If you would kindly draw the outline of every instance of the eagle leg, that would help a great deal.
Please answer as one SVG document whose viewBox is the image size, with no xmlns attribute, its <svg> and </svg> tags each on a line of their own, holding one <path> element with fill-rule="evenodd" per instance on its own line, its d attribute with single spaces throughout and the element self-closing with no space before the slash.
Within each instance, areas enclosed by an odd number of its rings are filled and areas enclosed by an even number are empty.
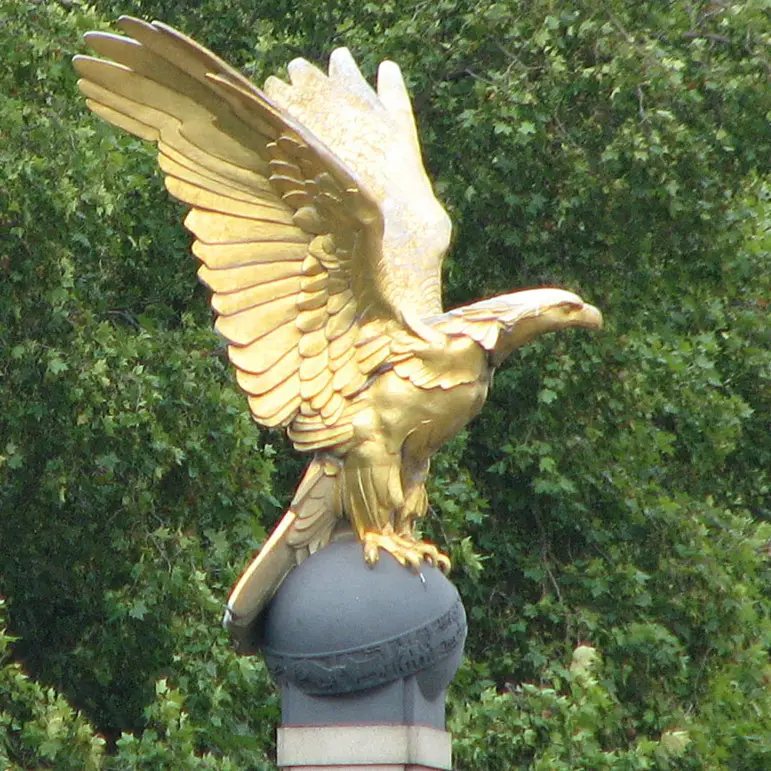
<svg viewBox="0 0 771 771">
<path fill-rule="evenodd" d="M 393 555 L 396 561 L 418 573 L 424 560 L 446 572 L 450 570 L 450 560 L 433 545 L 417 539 L 413 532 L 414 520 L 425 513 L 428 504 L 423 483 L 429 466 L 426 462 L 403 480 L 402 459 L 398 453 L 389 452 L 383 443 L 371 440 L 361 443 L 349 451 L 343 462 L 343 496 L 344 508 L 363 546 L 365 561 L 372 567 L 378 562 L 381 548 Z M 403 484 L 407 481 L 406 497 Z"/>
<path fill-rule="evenodd" d="M 408 458 L 403 458 L 401 475 L 404 494 L 404 505 L 395 511 L 394 528 L 399 535 L 414 538 L 414 528 L 416 520 L 425 516 L 428 508 L 428 498 L 425 486 L 425 482 L 428 475 L 430 463 L 428 459 L 416 464 L 410 463 Z"/>
</svg>

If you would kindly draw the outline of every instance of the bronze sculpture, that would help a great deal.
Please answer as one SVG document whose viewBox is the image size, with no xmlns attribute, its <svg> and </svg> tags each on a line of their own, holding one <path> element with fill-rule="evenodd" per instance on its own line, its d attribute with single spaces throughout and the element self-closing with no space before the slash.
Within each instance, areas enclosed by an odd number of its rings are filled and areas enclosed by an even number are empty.
<svg viewBox="0 0 771 771">
<path fill-rule="evenodd" d="M 397 64 L 381 63 L 376 92 L 366 83 L 346 48 L 332 52 L 328 76 L 301 58 L 289 64 L 290 85 L 271 77 L 262 92 L 210 52 L 166 25 L 122 17 L 118 25 L 130 38 L 93 31 L 85 37 L 92 49 L 113 61 L 80 56 L 74 60 L 89 107 L 104 119 L 156 145 L 170 194 L 192 207 L 184 222 L 196 237 L 192 250 L 202 263 L 198 277 L 212 289 L 217 331 L 227 340 L 229 354 L 255 420 L 268 427 L 285 427 L 297 450 L 315 453 L 288 510 L 237 585 L 229 601 L 230 622 L 243 626 L 256 616 L 295 564 L 327 543 L 349 521 L 370 565 L 377 562 L 380 547 L 414 570 L 426 559 L 448 571 L 449 558 L 414 536 L 414 524 L 427 510 L 425 483 L 431 455 L 475 416 L 484 403 L 494 370 L 511 351 L 543 333 L 565 327 L 601 327 L 601 313 L 570 292 L 548 287 L 510 293 L 443 313 L 441 301 L 441 262 L 450 240 L 451 225 L 426 176 L 409 98 Z"/>
</svg>

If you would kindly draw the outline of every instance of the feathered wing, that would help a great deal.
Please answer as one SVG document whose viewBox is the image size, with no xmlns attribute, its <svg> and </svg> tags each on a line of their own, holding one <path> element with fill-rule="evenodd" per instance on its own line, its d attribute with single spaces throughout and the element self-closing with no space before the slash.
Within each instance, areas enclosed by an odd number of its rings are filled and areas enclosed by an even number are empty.
<svg viewBox="0 0 771 771">
<path fill-rule="evenodd" d="M 344 407 L 345 393 L 330 386 L 337 362 L 328 355 L 331 343 L 347 334 L 355 343 L 357 318 L 390 318 L 394 313 L 370 275 L 377 274 L 381 256 L 382 219 L 377 205 L 342 166 L 317 140 L 296 126 L 251 85 L 190 40 L 163 26 L 122 18 L 121 25 L 135 40 L 99 33 L 88 34 L 88 44 L 117 63 L 81 57 L 75 61 L 89 106 L 104 118 L 159 145 L 159 161 L 170 193 L 192 207 L 185 224 L 197 237 L 192 249 L 203 263 L 198 276 L 213 290 L 212 305 L 218 316 L 216 327 L 229 343 L 229 353 L 256 420 L 268 426 L 289 425 L 300 412 L 321 417 L 324 424 L 332 426 Z"/>
<path fill-rule="evenodd" d="M 118 25 L 130 38 L 94 31 L 85 38 L 97 53 L 113 61 L 76 56 L 79 85 L 94 113 L 156 146 L 169 193 L 190 206 L 185 223 L 195 236 L 193 251 L 202 263 L 198 276 L 212 289 L 217 330 L 227 339 L 229 355 L 256 421 L 268 426 L 285 426 L 297 449 L 308 451 L 343 450 L 353 438 L 352 422 L 362 402 L 355 399 L 370 377 L 391 355 L 397 338 L 401 358 L 422 341 L 414 334 L 433 334 L 419 319 L 441 312 L 439 268 L 449 240 L 449 220 L 433 195 L 423 168 L 406 90 L 396 65 L 385 62 L 380 71 L 379 96 L 365 83 L 345 49 L 334 53 L 328 77 L 301 59 L 290 66 L 291 85 L 271 80 L 272 100 L 217 57 L 182 34 L 162 24 L 122 17 Z M 330 532 L 341 509 L 335 493 L 336 467 L 328 455 L 313 462 L 287 516 L 270 544 L 274 588 L 294 562 L 296 549 L 314 548 Z"/>
<path fill-rule="evenodd" d="M 363 78 L 348 50 L 340 47 L 330 55 L 328 76 L 303 59 L 293 60 L 288 67 L 290 85 L 272 76 L 266 81 L 265 90 L 269 97 L 302 125 L 311 130 L 361 181 L 379 204 L 384 220 L 383 247 L 388 273 L 387 296 L 411 321 L 441 313 L 441 262 L 450 240 L 451 226 L 449 218 L 435 197 L 424 168 L 409 97 L 399 67 L 391 61 L 380 63 L 376 93 Z"/>
</svg>

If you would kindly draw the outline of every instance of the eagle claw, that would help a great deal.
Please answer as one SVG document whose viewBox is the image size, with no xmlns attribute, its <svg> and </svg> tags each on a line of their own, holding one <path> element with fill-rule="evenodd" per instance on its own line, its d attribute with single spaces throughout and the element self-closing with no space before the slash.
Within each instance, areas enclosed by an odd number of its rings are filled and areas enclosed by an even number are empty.
<svg viewBox="0 0 771 771">
<path fill-rule="evenodd" d="M 391 532 L 376 532 L 368 531 L 362 536 L 364 558 L 368 565 L 373 566 L 379 561 L 379 548 L 383 549 L 392 555 L 399 563 L 418 574 L 424 561 L 438 568 L 446 574 L 450 571 L 451 564 L 450 559 L 435 546 L 424 541 L 420 541 L 410 536 L 406 536 Z"/>
</svg>

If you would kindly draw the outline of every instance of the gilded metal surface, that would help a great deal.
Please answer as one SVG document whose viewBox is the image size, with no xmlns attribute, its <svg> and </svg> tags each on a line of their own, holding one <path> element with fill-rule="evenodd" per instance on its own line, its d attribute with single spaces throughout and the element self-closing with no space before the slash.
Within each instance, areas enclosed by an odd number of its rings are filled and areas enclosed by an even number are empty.
<svg viewBox="0 0 771 771">
<path fill-rule="evenodd" d="M 229 624 L 248 624 L 296 563 L 322 546 L 349 521 L 369 562 L 376 562 L 381 547 L 415 570 L 425 558 L 449 570 L 449 559 L 415 536 L 413 528 L 428 506 L 424 485 L 432 453 L 480 411 L 495 368 L 511 351 L 545 332 L 572 326 L 601 327 L 601 313 L 572 293 L 551 288 L 515 292 L 442 313 L 440 267 L 450 239 L 450 219 L 435 197 L 424 169 L 410 102 L 399 68 L 391 61 L 380 65 L 376 93 L 364 80 L 346 48 L 332 52 L 328 76 L 301 58 L 289 64 L 290 85 L 271 77 L 262 92 L 210 52 L 166 25 L 122 17 L 118 24 L 129 38 L 95 31 L 85 36 L 91 48 L 111 61 L 78 55 L 74 60 L 89 107 L 102 118 L 156 145 L 168 192 L 191 207 L 184 224 L 197 237 L 192 250 L 202 263 L 198 276 L 211 290 L 217 330 L 228 342 L 229 355 L 255 420 L 268 427 L 285 427 L 297 450 L 315 453 L 288 510 L 231 595 Z"/>
</svg>

